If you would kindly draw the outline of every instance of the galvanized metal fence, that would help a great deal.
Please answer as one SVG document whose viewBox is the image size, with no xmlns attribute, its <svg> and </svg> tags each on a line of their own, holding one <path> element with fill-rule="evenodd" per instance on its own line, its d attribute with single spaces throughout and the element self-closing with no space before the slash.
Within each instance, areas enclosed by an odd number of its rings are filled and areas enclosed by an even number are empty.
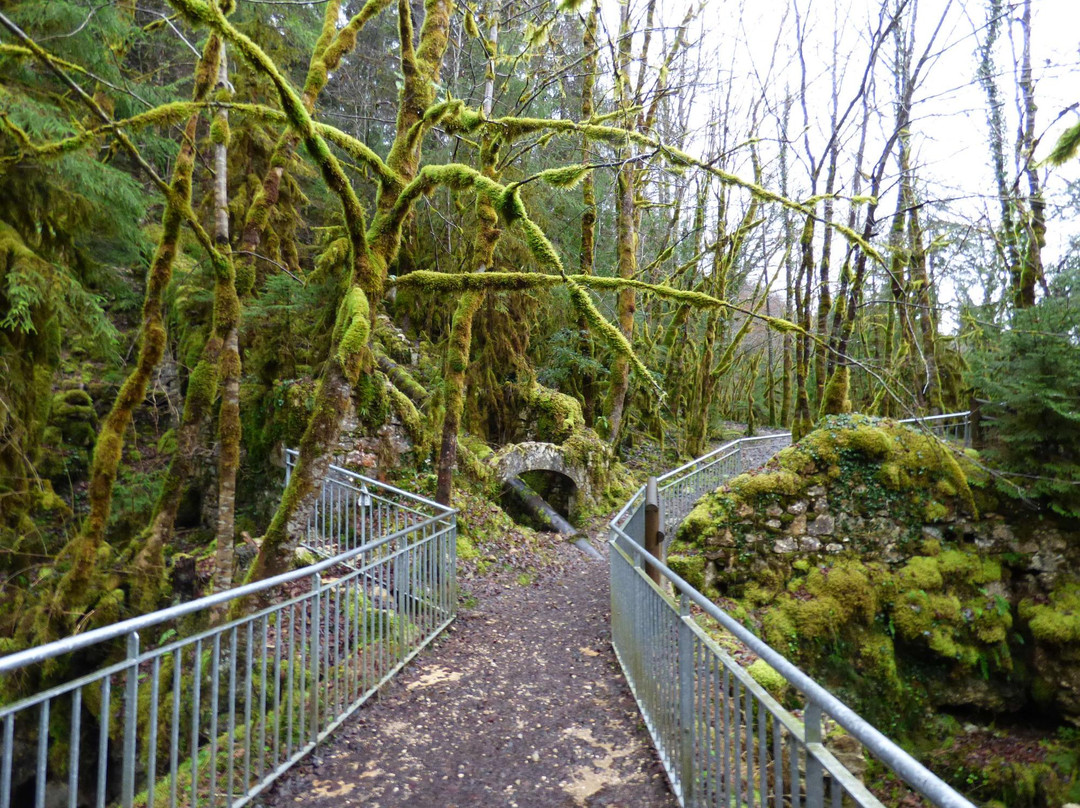
<svg viewBox="0 0 1080 808">
<path fill-rule="evenodd" d="M 898 422 L 914 426 L 924 430 L 942 439 L 960 443 L 969 448 L 972 444 L 972 414 L 970 410 L 961 412 L 907 419 L 903 419 Z"/>
<path fill-rule="evenodd" d="M 0 658 L 5 690 L 32 694 L 0 707 L 0 808 L 178 806 L 205 808 L 245 805 L 340 724 L 452 620 L 456 611 L 456 514 L 450 508 L 333 466 L 317 500 L 307 536 L 310 547 L 330 557 L 303 569 Z M 61 684 L 35 688 L 43 680 Z"/>
<path fill-rule="evenodd" d="M 320 490 L 311 503 L 301 545 L 325 558 L 344 554 L 377 538 L 401 531 L 430 519 L 434 509 L 445 509 L 436 503 L 389 485 L 375 481 L 337 465 L 330 465 Z M 298 459 L 298 451 L 289 449 L 285 452 L 287 484 Z"/>
<path fill-rule="evenodd" d="M 659 506 L 661 530 L 672 534 L 698 497 L 744 469 L 743 458 L 753 455 L 761 463 L 760 443 L 771 440 L 777 450 L 790 441 L 790 434 L 735 441 L 658 478 L 658 503 L 646 502 L 646 486 L 636 493 L 611 523 L 610 558 L 613 645 L 673 789 L 682 806 L 747 806 L 780 808 L 861 806 L 881 808 L 881 802 L 823 744 L 823 718 L 830 718 L 863 745 L 866 751 L 936 806 L 972 808 L 970 803 L 823 688 L 645 550 L 645 507 Z M 716 622 L 769 664 L 803 697 L 801 716 L 786 710 L 708 635 L 698 619 Z M 955 429 L 967 414 L 951 414 L 925 426 Z M 659 571 L 659 583 L 650 578 L 649 568 Z"/>
</svg>

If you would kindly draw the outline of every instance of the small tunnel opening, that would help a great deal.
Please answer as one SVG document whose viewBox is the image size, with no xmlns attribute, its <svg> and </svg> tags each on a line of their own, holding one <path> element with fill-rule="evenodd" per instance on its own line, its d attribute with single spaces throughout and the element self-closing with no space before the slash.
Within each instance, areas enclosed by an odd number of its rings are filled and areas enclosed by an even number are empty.
<svg viewBox="0 0 1080 808">
<path fill-rule="evenodd" d="M 558 513 L 569 521 L 575 509 L 577 493 L 577 487 L 572 478 L 559 472 L 548 470 L 531 470 L 519 474 L 520 479 L 530 487 Z M 506 513 L 517 522 L 537 530 L 549 530 L 549 526 L 537 518 L 528 510 L 520 498 L 508 485 L 504 485 L 500 504 Z"/>
</svg>

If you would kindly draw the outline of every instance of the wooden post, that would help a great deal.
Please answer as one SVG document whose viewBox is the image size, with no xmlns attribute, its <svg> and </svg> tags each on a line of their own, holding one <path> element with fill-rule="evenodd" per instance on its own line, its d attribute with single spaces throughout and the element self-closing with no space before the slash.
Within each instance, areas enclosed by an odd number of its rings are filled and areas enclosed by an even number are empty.
<svg viewBox="0 0 1080 808">
<path fill-rule="evenodd" d="M 977 449 L 982 447 L 981 420 L 981 401 L 973 395 L 970 400 L 969 411 L 969 421 L 965 441 L 965 447 L 973 447 Z"/>
<path fill-rule="evenodd" d="M 657 481 L 656 477 L 650 476 L 646 488 L 645 515 L 645 528 L 644 547 L 648 554 L 655 558 L 659 558 L 661 542 L 664 535 L 660 532 L 660 518 Z M 660 569 L 646 560 L 646 566 L 647 572 L 651 579 L 659 585 L 661 581 Z"/>
</svg>

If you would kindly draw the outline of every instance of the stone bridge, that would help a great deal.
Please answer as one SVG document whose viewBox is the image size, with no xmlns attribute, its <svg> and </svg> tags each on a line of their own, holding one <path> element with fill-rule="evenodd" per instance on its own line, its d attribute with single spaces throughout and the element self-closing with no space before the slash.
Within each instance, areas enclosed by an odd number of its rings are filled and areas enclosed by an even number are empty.
<svg viewBox="0 0 1080 808">
<path fill-rule="evenodd" d="M 506 446 L 489 458 L 489 463 L 496 478 L 505 482 L 530 471 L 546 471 L 555 472 L 568 478 L 575 484 L 574 510 L 589 510 L 598 505 L 608 480 L 612 457 L 606 445 L 593 435 L 571 438 L 563 444 L 530 441 Z"/>
</svg>

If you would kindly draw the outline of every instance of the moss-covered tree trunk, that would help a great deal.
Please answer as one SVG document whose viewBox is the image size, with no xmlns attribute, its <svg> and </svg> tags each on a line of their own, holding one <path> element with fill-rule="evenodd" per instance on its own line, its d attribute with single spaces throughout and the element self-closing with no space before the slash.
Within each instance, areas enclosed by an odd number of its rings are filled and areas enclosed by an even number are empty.
<svg viewBox="0 0 1080 808">
<path fill-rule="evenodd" d="M 227 258 L 226 264 L 219 269 L 215 285 L 215 330 L 222 335 L 222 348 L 220 360 L 221 393 L 218 432 L 218 504 L 215 534 L 216 540 L 215 565 L 212 588 L 219 591 L 229 588 L 232 584 L 234 556 L 236 481 L 239 463 L 241 431 L 239 392 L 241 369 L 238 339 L 240 307 L 230 249 L 228 175 L 228 111 L 221 108 L 216 114 L 211 131 L 214 161 L 214 240 L 220 253 Z M 226 50 L 223 46 L 219 63 L 218 82 L 219 92 L 228 93 L 230 86 L 227 67 Z"/>
<path fill-rule="evenodd" d="M 786 207 L 782 211 L 783 221 L 784 253 L 784 276 L 785 290 L 784 317 L 793 320 L 793 303 L 795 294 L 793 272 L 795 236 L 792 210 Z M 792 355 L 793 351 L 792 339 L 789 333 L 785 331 L 782 338 L 780 426 L 784 428 L 790 428 L 792 421 L 793 399 L 792 381 L 793 371 Z M 781 193 L 785 198 L 789 196 L 788 155 L 788 131 L 793 97 L 788 93 L 784 100 L 780 125 L 780 147 L 779 152 Z"/>
<path fill-rule="evenodd" d="M 270 222 L 271 215 L 278 202 L 287 167 L 301 141 L 301 133 L 291 126 L 283 131 L 274 147 L 268 166 L 258 190 L 246 212 L 236 259 L 237 272 L 245 293 L 255 275 L 254 265 L 259 248 Z M 358 36 L 367 23 L 390 4 L 391 0 L 368 0 L 354 16 L 339 31 L 338 27 L 342 4 L 341 0 L 329 0 L 325 8 L 321 32 L 312 52 L 300 101 L 308 114 L 313 111 L 317 100 L 328 80 L 330 72 L 338 67 L 342 59 L 355 48 Z"/>
<path fill-rule="evenodd" d="M 594 93 L 597 65 L 598 4 L 593 0 L 585 20 L 582 44 L 584 52 L 582 67 L 581 121 L 588 122 L 594 114 Z M 594 273 L 595 252 L 596 208 L 595 181 L 591 172 L 582 180 L 581 245 L 580 249 L 579 268 L 581 274 L 590 275 Z M 584 370 L 580 379 L 583 416 L 586 426 L 593 427 L 595 423 L 597 402 L 597 388 L 595 376 L 590 370 Z M 583 355 L 592 356 L 593 344 L 587 323 L 582 317 L 578 323 L 580 334 L 578 349 Z M 591 158 L 589 137 L 582 135 L 582 164 L 588 164 Z"/>
<path fill-rule="evenodd" d="M 445 387 L 444 415 L 437 471 L 436 501 L 446 505 L 451 503 L 454 470 L 458 452 L 458 438 L 464 406 L 465 378 L 470 358 L 473 320 L 485 297 L 484 291 L 467 291 L 461 295 L 452 319 L 444 373 Z M 475 272 L 484 272 L 493 267 L 495 246 L 499 237 L 498 215 L 488 194 L 476 194 Z M 494 89 L 499 27 L 499 11 L 494 7 L 490 14 L 487 45 L 489 57 L 486 65 L 483 110 L 484 117 L 490 117 L 494 101 Z M 480 147 L 481 172 L 488 177 L 495 180 L 496 139 L 486 131 Z"/>
<path fill-rule="evenodd" d="M 296 93 L 281 81 L 275 81 L 292 126 L 298 128 L 330 188 L 340 197 L 349 234 L 352 266 L 350 288 L 340 306 L 331 345 L 331 353 L 316 391 L 314 409 L 300 444 L 300 456 L 250 572 L 249 579 L 265 578 L 285 569 L 305 523 L 311 496 L 321 483 L 330 464 L 330 450 L 339 437 L 342 420 L 349 407 L 352 388 L 362 377 L 369 378 L 375 362 L 367 345 L 373 317 L 372 304 L 380 301 L 388 265 L 395 260 L 400 246 L 402 218 L 396 209 L 402 189 L 418 175 L 423 133 L 422 117 L 435 99 L 435 89 L 448 39 L 451 6 L 448 0 L 427 0 L 418 46 L 414 42 L 413 12 L 407 0 L 398 0 L 398 22 L 403 83 L 399 94 L 396 133 L 385 164 L 388 171 L 380 178 L 372 226 L 365 232 L 363 211 L 343 171 L 318 133 Z M 254 58 L 261 70 L 276 74 L 272 66 Z M 189 7 L 195 0 L 174 0 Z"/>
<path fill-rule="evenodd" d="M 635 173 L 628 156 L 623 154 L 624 163 L 620 168 L 617 179 L 616 214 L 616 241 L 618 276 L 624 279 L 633 279 L 637 271 L 636 249 L 636 236 L 633 225 L 634 215 L 634 187 Z M 608 402 L 608 436 L 612 443 L 617 445 L 622 427 L 630 380 L 630 367 L 628 358 L 620 355 L 616 357 L 612 365 Z M 632 342 L 636 307 L 636 294 L 632 288 L 624 287 L 617 293 L 617 317 L 619 330 L 627 340 Z"/>
<path fill-rule="evenodd" d="M 792 439 L 797 442 L 812 429 L 813 421 L 810 408 L 809 386 L 810 380 L 810 351 L 809 338 L 811 323 L 810 315 L 814 261 L 813 256 L 813 244 L 815 225 L 815 215 L 808 215 L 805 220 L 799 242 L 800 250 L 800 262 L 795 284 L 796 314 L 801 331 L 796 335 L 795 366 L 795 406 L 792 427 Z"/>
</svg>

